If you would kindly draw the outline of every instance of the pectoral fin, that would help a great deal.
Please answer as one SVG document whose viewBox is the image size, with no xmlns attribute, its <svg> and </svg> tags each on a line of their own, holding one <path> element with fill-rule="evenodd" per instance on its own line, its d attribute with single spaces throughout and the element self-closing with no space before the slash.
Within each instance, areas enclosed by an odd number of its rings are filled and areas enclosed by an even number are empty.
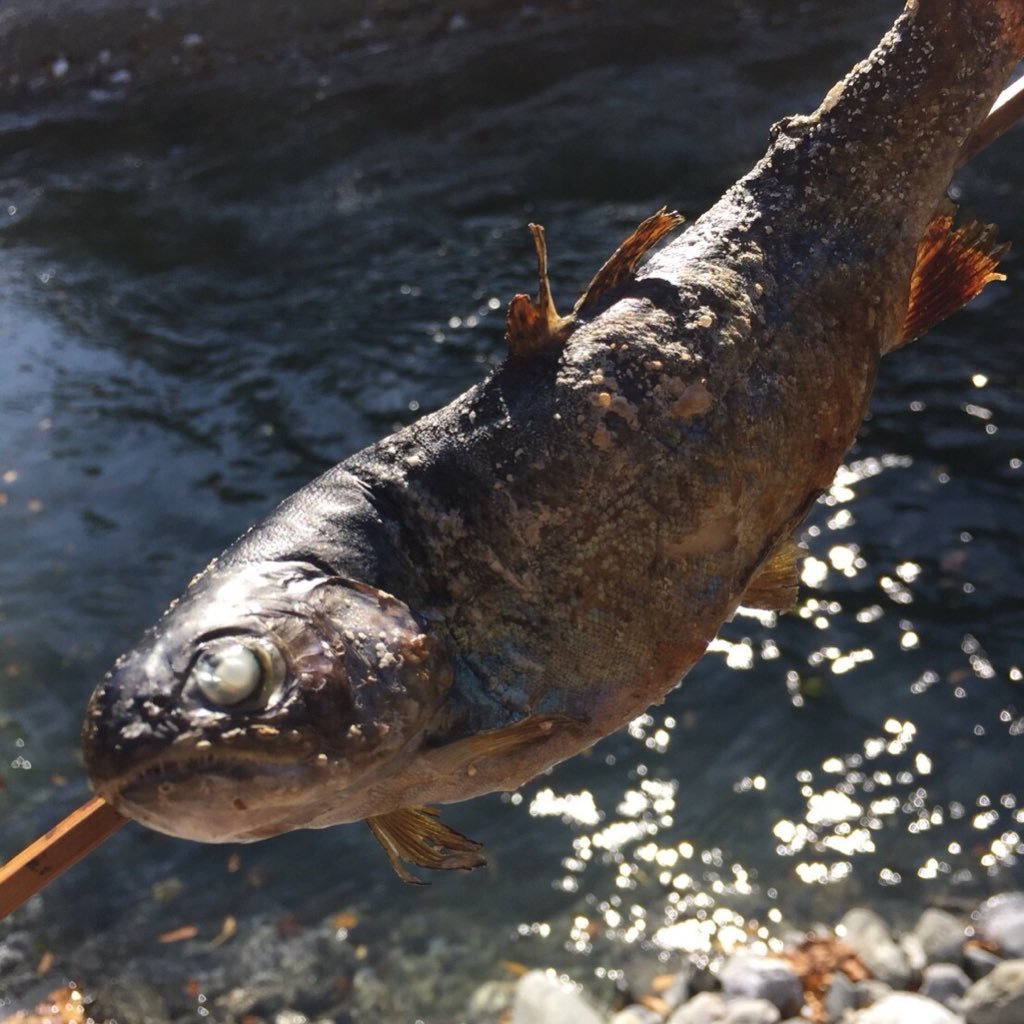
<svg viewBox="0 0 1024 1024">
<path fill-rule="evenodd" d="M 996 227 L 971 219 L 953 228 L 955 209 L 951 203 L 944 203 L 941 211 L 930 223 L 918 247 L 917 258 L 911 281 L 909 304 L 901 338 L 886 351 L 892 351 L 918 338 L 980 293 L 987 283 L 994 280 L 1005 280 L 1005 275 L 995 271 L 999 261 L 1009 248 L 1009 244 L 996 241 Z"/>
<path fill-rule="evenodd" d="M 478 733 L 429 750 L 423 755 L 433 769 L 443 774 L 448 775 L 465 771 L 472 774 L 476 762 L 504 756 L 524 746 L 543 741 L 557 727 L 564 727 L 579 723 L 566 715 L 531 715 L 509 726 Z"/>
<path fill-rule="evenodd" d="M 791 537 L 773 552 L 750 582 L 739 603 L 745 607 L 774 611 L 788 611 L 793 609 L 797 602 L 799 582 L 799 565 L 804 553 Z"/>
<path fill-rule="evenodd" d="M 439 820 L 437 809 L 423 806 L 403 808 L 367 819 L 369 828 L 386 853 L 396 874 L 408 884 L 425 884 L 405 868 L 403 861 L 423 867 L 439 870 L 470 870 L 487 864 L 480 844 L 450 828 Z"/>
</svg>

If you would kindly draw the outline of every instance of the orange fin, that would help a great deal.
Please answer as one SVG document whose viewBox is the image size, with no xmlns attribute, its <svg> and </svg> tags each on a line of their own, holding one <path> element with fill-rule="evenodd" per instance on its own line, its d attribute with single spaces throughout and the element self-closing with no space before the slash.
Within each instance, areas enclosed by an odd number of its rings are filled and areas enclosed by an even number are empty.
<svg viewBox="0 0 1024 1024">
<path fill-rule="evenodd" d="M 739 603 L 746 607 L 772 611 L 790 611 L 796 606 L 799 586 L 799 564 L 805 554 L 793 538 L 789 538 L 778 547 L 761 566 L 748 585 Z"/>
<path fill-rule="evenodd" d="M 600 269 L 574 307 L 574 315 L 583 311 L 597 302 L 603 295 L 634 276 L 638 262 L 660 239 L 680 225 L 684 219 L 677 211 L 669 211 L 664 207 L 643 221 L 621 244 Z"/>
<path fill-rule="evenodd" d="M 930 223 L 918 247 L 916 264 L 912 275 L 909 302 L 901 338 L 886 351 L 892 351 L 918 338 L 979 294 L 989 281 L 1006 279 L 1004 275 L 995 271 L 998 263 L 1010 245 L 996 241 L 996 227 L 970 219 L 957 227 L 953 226 L 954 210 L 949 203 Z"/>
<path fill-rule="evenodd" d="M 507 309 L 505 338 L 511 357 L 528 356 L 563 344 L 576 324 L 578 314 L 587 311 L 605 294 L 633 276 L 639 261 L 654 244 L 683 221 L 681 214 L 663 209 L 642 221 L 598 271 L 568 317 L 559 315 L 552 299 L 547 268 L 547 252 L 544 231 L 540 225 L 529 223 L 537 259 L 538 293 L 536 301 L 525 294 L 515 294 Z"/>
<path fill-rule="evenodd" d="M 367 823 L 372 833 L 383 848 L 396 873 L 404 881 L 411 884 L 424 884 L 404 867 L 403 861 L 436 870 L 470 870 L 486 864 L 481 845 L 443 824 L 438 817 L 439 812 L 435 808 L 412 806 L 369 818 Z"/>
<path fill-rule="evenodd" d="M 506 341 L 511 356 L 526 356 L 562 343 L 567 335 L 572 322 L 571 317 L 563 317 L 558 314 L 553 301 L 548 278 L 546 241 L 543 226 L 531 223 L 529 227 L 533 240 L 537 259 L 538 295 L 535 301 L 524 294 L 515 295 L 509 305 L 506 316 Z"/>
</svg>

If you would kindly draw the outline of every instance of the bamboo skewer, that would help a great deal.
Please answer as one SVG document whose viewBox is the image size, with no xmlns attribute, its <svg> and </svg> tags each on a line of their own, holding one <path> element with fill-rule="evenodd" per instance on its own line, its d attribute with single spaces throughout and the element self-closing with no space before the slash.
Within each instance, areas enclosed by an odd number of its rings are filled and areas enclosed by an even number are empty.
<svg viewBox="0 0 1024 1024">
<path fill-rule="evenodd" d="M 110 836 L 127 820 L 110 805 L 98 797 L 93 797 L 50 830 L 0 867 L 0 921 L 65 870 L 70 867 Z"/>
<path fill-rule="evenodd" d="M 1024 114 L 1024 76 L 1002 91 L 996 100 L 990 112 L 965 143 L 957 165 L 962 166 L 993 142 L 1020 119 Z"/>
</svg>

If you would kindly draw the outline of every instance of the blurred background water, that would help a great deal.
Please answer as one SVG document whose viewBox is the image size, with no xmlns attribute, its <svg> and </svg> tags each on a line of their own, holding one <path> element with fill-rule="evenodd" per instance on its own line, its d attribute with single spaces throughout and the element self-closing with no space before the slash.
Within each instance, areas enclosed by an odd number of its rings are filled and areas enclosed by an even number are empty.
<svg viewBox="0 0 1024 1024">
<path fill-rule="evenodd" d="M 87 795 L 76 742 L 92 684 L 204 562 L 283 496 L 343 456 L 453 397 L 502 359 L 503 310 L 512 293 L 534 287 L 527 220 L 547 225 L 554 289 L 565 307 L 633 224 L 664 203 L 695 217 L 761 154 L 773 119 L 812 109 L 834 80 L 869 50 L 900 6 L 890 0 L 838 6 L 824 0 L 725 0 L 718 4 L 325 4 L 154 4 L 14 1 L 0 12 L 0 639 L 0 857 L 9 857 Z M 128 826 L 13 919 L 54 962 L 37 981 L 0 984 L 0 1003 L 20 1005 L 55 978 L 106 979 L 141 973 L 206 1016 L 188 982 L 232 952 L 205 946 L 231 915 L 241 935 L 264 919 L 304 926 L 331 912 L 387 985 L 410 987 L 409 1006 L 427 1020 L 455 1019 L 469 992 L 506 958 L 607 980 L 635 960 L 767 941 L 784 926 L 834 920 L 852 902 L 878 906 L 897 919 L 928 903 L 955 906 L 1021 882 L 1024 845 L 1024 604 L 1021 600 L 1024 397 L 1020 357 L 1020 258 L 1012 250 L 1003 267 L 1011 279 L 883 366 L 870 416 L 835 485 L 810 516 L 800 611 L 777 620 L 739 616 L 666 704 L 515 794 L 453 807 L 447 819 L 486 844 L 492 867 L 415 890 L 399 882 L 362 826 L 282 837 L 253 847 L 205 848 Z M 1014 131 L 960 175 L 959 200 L 1011 239 L 1024 239 L 1023 136 Z M 195 924 L 203 945 L 158 945 L 157 934 Z"/>
</svg>

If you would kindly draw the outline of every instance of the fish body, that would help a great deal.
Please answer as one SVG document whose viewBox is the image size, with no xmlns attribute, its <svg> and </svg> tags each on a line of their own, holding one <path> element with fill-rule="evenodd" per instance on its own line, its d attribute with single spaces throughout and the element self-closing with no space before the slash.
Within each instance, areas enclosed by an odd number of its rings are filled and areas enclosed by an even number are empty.
<svg viewBox="0 0 1024 1024">
<path fill-rule="evenodd" d="M 570 316 L 558 316 L 547 288 L 543 238 L 538 229 L 539 298 L 515 297 L 508 313 L 509 357 L 493 374 L 445 407 L 353 456 L 290 497 L 206 568 L 93 694 L 84 729 L 86 761 L 95 789 L 123 813 L 161 831 L 207 841 L 250 840 L 291 829 L 367 819 L 391 856 L 437 867 L 470 867 L 481 861 L 477 848 L 421 808 L 515 787 L 626 723 L 674 687 L 741 602 L 785 608 L 795 589 L 794 532 L 841 462 L 862 422 L 881 355 L 903 344 L 919 248 L 941 205 L 963 143 L 988 110 L 1024 47 L 1023 0 L 917 0 L 872 54 L 833 89 L 815 113 L 778 123 L 766 156 L 707 213 L 638 268 L 640 257 L 676 220 L 663 212 L 645 222 L 601 270 Z"/>
</svg>

